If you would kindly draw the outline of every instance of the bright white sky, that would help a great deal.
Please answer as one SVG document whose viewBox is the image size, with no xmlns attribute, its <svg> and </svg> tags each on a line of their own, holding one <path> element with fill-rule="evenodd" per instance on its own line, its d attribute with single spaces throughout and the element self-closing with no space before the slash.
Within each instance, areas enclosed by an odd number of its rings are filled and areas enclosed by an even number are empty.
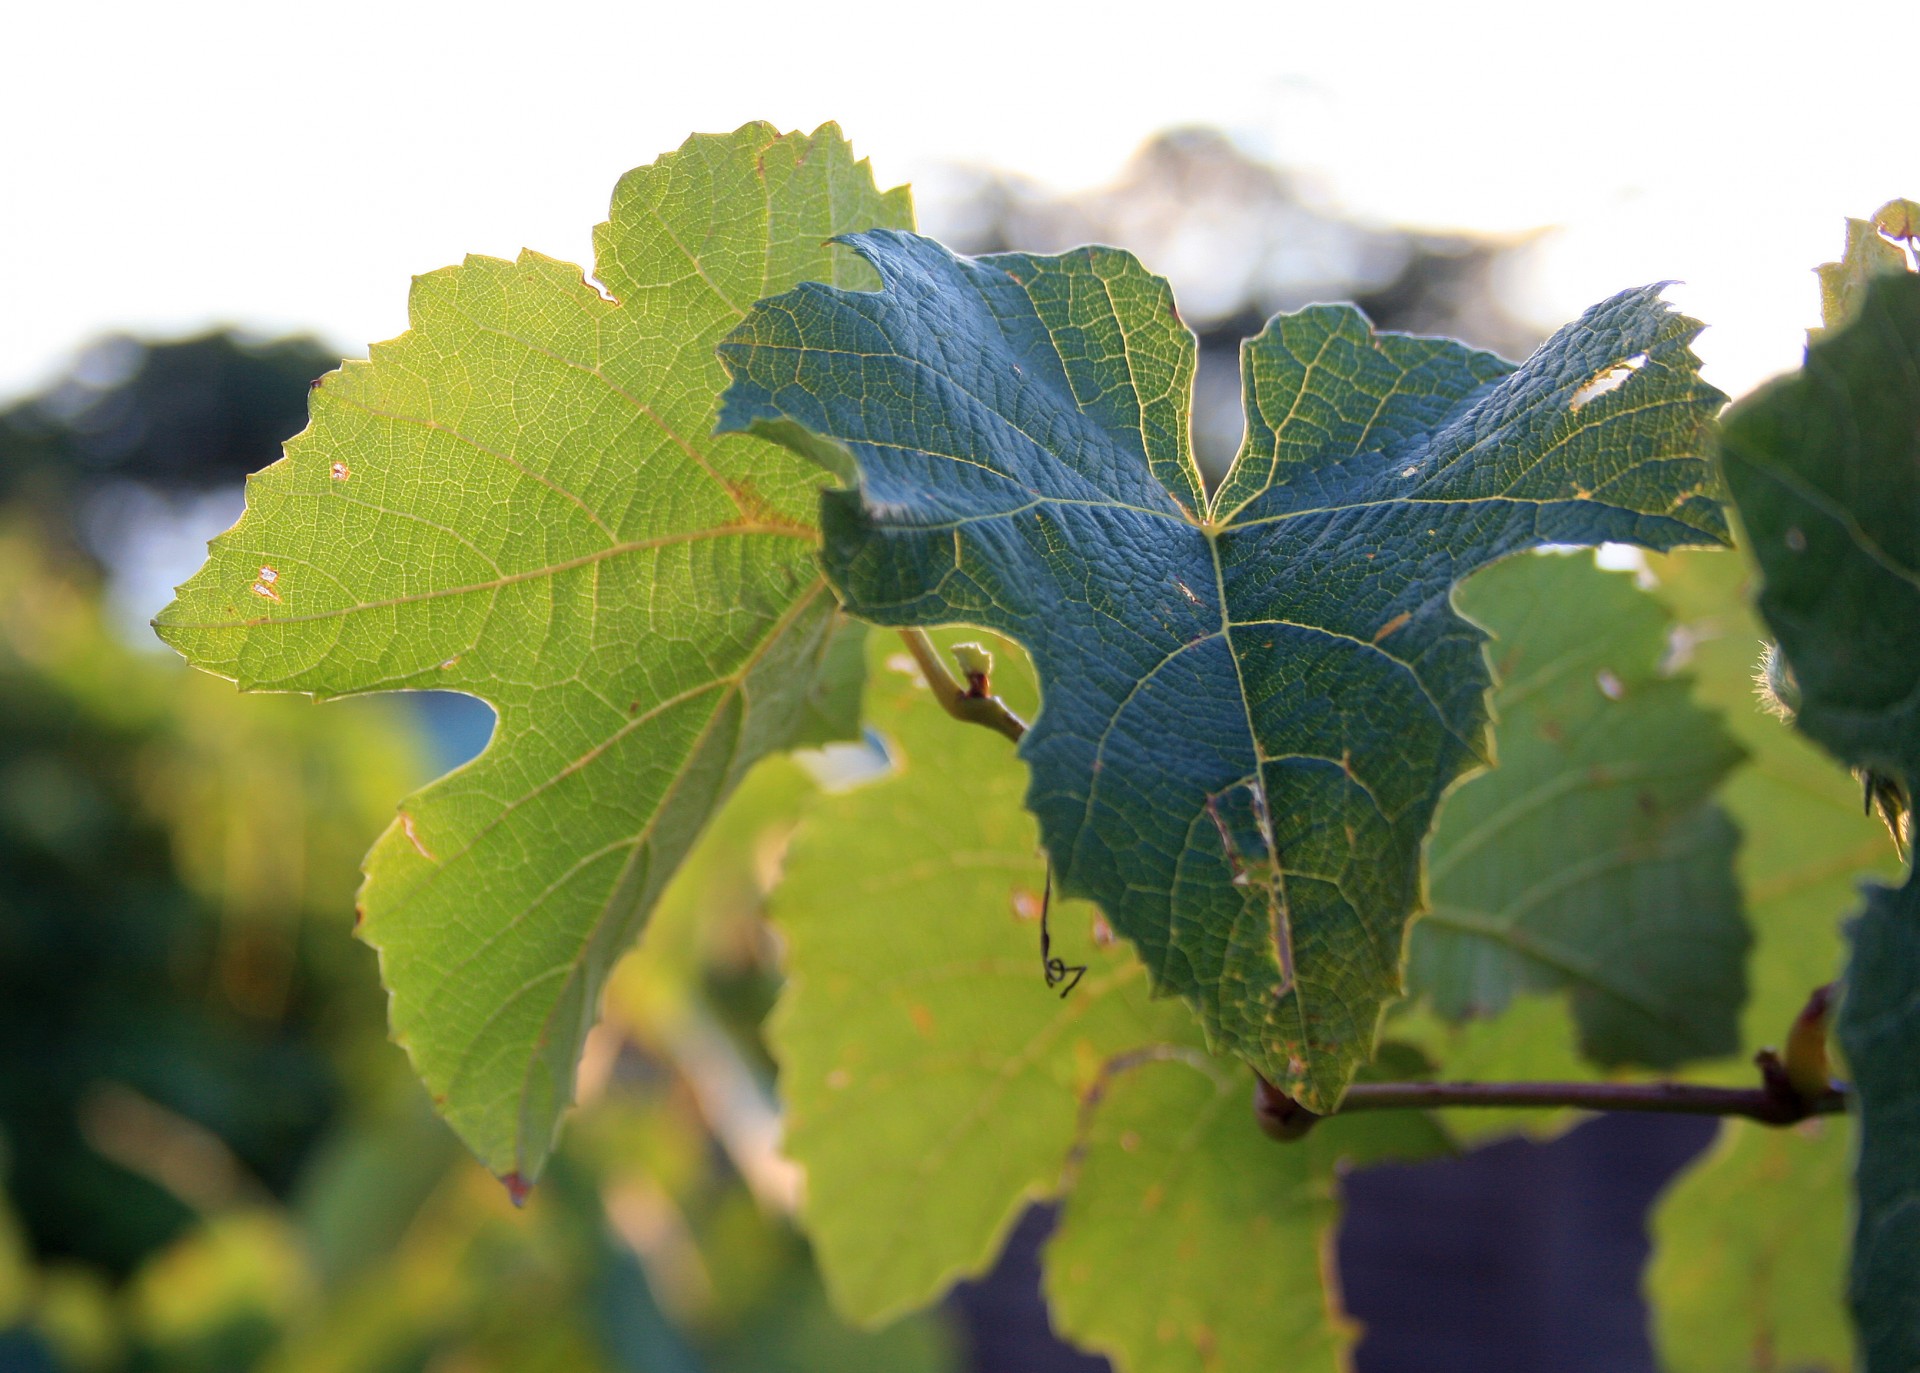
<svg viewBox="0 0 1920 1373">
<path fill-rule="evenodd" d="M 1912 119 L 1910 68 L 1920 47 L 1920 8 L 1910 4 L 1662 3 L 1635 5 L 1164 0 L 1151 4 L 975 0 L 960 6 L 544 0 L 104 3 L 64 0 L 8 13 L 0 116 L 0 397 L 44 379 L 81 340 L 115 326 L 171 333 L 226 320 L 264 330 L 311 328 L 350 351 L 402 330 L 407 278 L 475 251 L 509 256 L 523 245 L 583 263 L 617 175 L 699 131 L 765 118 L 792 128 L 837 118 L 888 185 L 958 162 L 995 165 L 1067 188 L 1106 181 L 1145 137 L 1170 124 L 1215 123 L 1256 151 L 1310 172 L 1336 204 L 1386 222 L 1503 231 L 1559 224 L 1521 288 L 1526 309 L 1553 324 L 1623 285 L 1684 277 L 1675 300 L 1716 325 L 1700 345 L 1715 380 L 1733 392 L 1794 363 L 1818 301 L 1809 268 L 1839 251 L 1842 217 L 1920 190 L 1920 128 Z"/>
</svg>

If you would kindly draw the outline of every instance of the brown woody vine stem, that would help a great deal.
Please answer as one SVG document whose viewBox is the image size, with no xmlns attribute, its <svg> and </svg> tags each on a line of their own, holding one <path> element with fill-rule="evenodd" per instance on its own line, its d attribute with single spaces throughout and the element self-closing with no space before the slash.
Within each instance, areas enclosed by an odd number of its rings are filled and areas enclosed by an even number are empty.
<svg viewBox="0 0 1920 1373">
<path fill-rule="evenodd" d="M 1367 1110 L 1485 1108 L 1577 1109 L 1595 1111 L 1624 1111 L 1743 1117 L 1774 1127 L 1790 1126 L 1815 1116 L 1843 1113 L 1850 1097 L 1845 1086 L 1830 1082 L 1820 1091 L 1804 1094 L 1793 1086 L 1777 1056 L 1769 1049 L 1755 1056 L 1763 1081 L 1758 1088 L 1732 1088 L 1674 1082 L 1628 1083 L 1596 1082 L 1422 1082 L 1361 1083 L 1351 1086 L 1335 1114 Z M 1253 1110 L 1262 1129 L 1278 1140 L 1298 1139 L 1322 1119 L 1257 1074 Z"/>
</svg>

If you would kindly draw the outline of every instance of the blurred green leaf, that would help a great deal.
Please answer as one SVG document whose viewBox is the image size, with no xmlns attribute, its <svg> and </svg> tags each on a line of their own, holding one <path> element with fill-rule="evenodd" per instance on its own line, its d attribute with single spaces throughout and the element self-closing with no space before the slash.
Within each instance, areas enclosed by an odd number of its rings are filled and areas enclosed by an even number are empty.
<svg viewBox="0 0 1920 1373">
<path fill-rule="evenodd" d="M 490 1168 L 521 1186 L 548 1156 L 604 981 L 705 821 L 756 759 L 850 717 L 843 628 L 815 561 L 815 468 L 755 438 L 708 439 L 722 375 L 710 349 L 755 298 L 815 277 L 864 286 L 872 274 L 829 236 L 909 219 L 904 191 L 881 195 L 831 125 L 806 138 L 754 124 L 728 136 L 702 136 L 623 179 L 595 243 L 604 296 L 573 267 L 526 252 L 514 263 L 481 257 L 414 280 L 410 332 L 331 376 L 314 392 L 311 426 L 250 486 L 248 511 L 156 623 L 161 635 L 197 664 L 248 688 L 335 694 L 410 687 L 447 687 L 487 699 L 500 722 L 480 759 L 410 799 L 367 860 L 365 937 L 381 951 L 394 1031 L 452 1125 Z"/>
<path fill-rule="evenodd" d="M 1030 796 L 1064 893 L 1091 898 L 1137 947 L 1159 986 L 1189 999 L 1211 1036 L 1313 1109 L 1330 1110 L 1371 1050 L 1383 1006 L 1399 996 L 1406 923 L 1418 900 L 1420 850 L 1441 793 L 1483 756 L 1487 676 L 1477 632 L 1451 609 L 1448 591 L 1464 573 L 1540 542 L 1635 541 L 1662 548 L 1723 538 L 1703 432 L 1721 397 L 1699 379 L 1688 343 L 1700 326 L 1664 308 L 1654 288 L 1622 293 L 1560 332 L 1520 369 L 1451 341 L 1374 333 L 1358 310 L 1321 306 L 1276 319 L 1243 349 L 1248 439 L 1219 491 L 1207 498 L 1186 443 L 1196 349 L 1163 281 L 1117 250 L 963 260 L 913 235 L 877 232 L 853 240 L 887 282 L 879 295 L 810 286 L 760 304 L 721 347 L 731 376 L 721 427 L 805 440 L 807 452 L 853 455 L 859 486 L 829 493 L 823 506 L 828 573 L 852 613 L 886 625 L 981 624 L 1021 641 L 1036 659 L 1047 705 L 1019 747 L 1034 771 Z"/>
<path fill-rule="evenodd" d="M 1663 1368 L 1670 1373 L 1768 1373 L 1787 1368 L 1841 1373 L 1852 1367 L 1852 1340 L 1839 1289 L 1847 1242 L 1851 1129 L 1844 1118 L 1829 1118 L 1787 1131 L 1736 1120 L 1723 1122 L 1718 1143 L 1692 1163 L 1664 1192 L 1651 1215 L 1652 1253 L 1643 1283 Z"/>
<path fill-rule="evenodd" d="M 1441 808 L 1428 851 L 1431 911 L 1415 924 L 1410 943 L 1408 990 L 1451 1021 L 1498 1015 L 1517 993 L 1566 990 L 1575 1011 L 1583 1055 L 1605 1067 L 1636 1064 L 1663 1068 L 1736 1050 L 1749 940 L 1732 867 L 1738 835 L 1712 794 L 1742 755 L 1715 714 L 1693 703 L 1688 679 L 1661 674 L 1670 616 L 1624 574 L 1602 572 L 1586 557 L 1516 558 L 1478 574 L 1459 590 L 1457 605 L 1492 635 L 1499 765 L 1456 788 Z"/>
<path fill-rule="evenodd" d="M 1076 1154 L 1058 1228 L 1045 1253 L 1045 1289 L 1057 1329 L 1084 1347 L 1109 1355 L 1119 1373 L 1198 1373 L 1210 1369 L 1344 1370 L 1355 1331 L 1342 1315 L 1331 1276 L 1338 1168 L 1389 1158 L 1414 1158 L 1446 1151 L 1446 1138 L 1426 1114 L 1413 1112 L 1362 1113 L 1321 1122 L 1303 1139 L 1279 1146 L 1248 1125 L 1248 1077 L 1236 1064 L 1190 1053 L 1117 1067 L 1103 1086 Z"/>
<path fill-rule="evenodd" d="M 1082 1096 L 1114 1055 L 1156 1042 L 1199 1046 L 1198 1030 L 1178 1003 L 1148 1001 L 1143 968 L 1108 935 L 1096 940 L 1097 915 L 1084 903 L 1055 899 L 1049 920 L 1055 952 L 1089 971 L 1064 1000 L 1043 980 L 1038 924 L 1045 874 L 1032 820 L 1020 806 L 1026 771 L 1000 735 L 956 723 L 941 712 L 898 646 L 875 640 L 867 718 L 885 740 L 897 771 L 882 781 L 818 800 L 792 846 L 772 910 L 787 947 L 788 984 L 769 1027 L 786 1108 L 786 1150 L 807 1169 L 807 1228 L 837 1306 L 858 1320 L 873 1323 L 927 1302 L 956 1278 L 984 1272 L 1028 1201 L 1053 1194 L 1076 1131 Z M 998 640 L 994 688 L 1017 708 L 1032 709 L 1033 680 L 1018 649 Z"/>
<path fill-rule="evenodd" d="M 105 624 L 88 570 L 58 560 L 43 539 L 7 521 L 0 529 L 0 1103 L 12 1193 L 35 1249 L 124 1274 L 187 1230 L 197 1209 L 286 1194 L 338 1102 L 342 1075 L 379 1028 L 354 1012 L 378 1010 L 357 952 L 346 939 L 356 858 L 398 794 L 419 778 L 413 741 L 393 709 L 379 702 L 330 711 L 292 700 L 243 703 L 228 686 L 117 642 Z M 342 951 L 355 960 L 352 979 L 328 976 Z"/>
</svg>

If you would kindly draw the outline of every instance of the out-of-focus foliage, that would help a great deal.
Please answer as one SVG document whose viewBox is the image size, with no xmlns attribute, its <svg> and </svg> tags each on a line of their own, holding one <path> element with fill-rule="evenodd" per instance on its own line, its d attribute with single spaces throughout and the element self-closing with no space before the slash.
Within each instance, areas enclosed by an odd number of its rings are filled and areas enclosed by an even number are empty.
<svg viewBox="0 0 1920 1373">
<path fill-rule="evenodd" d="M 16 1203 L 37 1247 L 122 1272 L 181 1231 L 195 1210 L 285 1194 L 344 1086 L 329 1051 L 355 1052 L 352 1037 L 377 1044 L 377 1001 L 359 986 L 365 963 L 338 939 L 350 919 L 357 855 L 395 791 L 419 774 L 409 738 L 392 710 L 321 712 L 287 700 L 246 707 L 229 689 L 119 644 L 101 624 L 84 571 L 62 572 L 17 524 L 0 537 L 0 1051 L 0 1106 Z"/>
<path fill-rule="evenodd" d="M 424 772 L 406 714 L 396 703 L 242 699 L 228 685 L 123 646 L 102 623 L 90 568 L 57 559 L 15 521 L 0 534 L 0 1152 L 9 1186 L 0 1210 L 0 1368 L 192 1372 L 411 1369 L 445 1358 L 471 1369 L 719 1373 L 816 1368 L 937 1373 L 953 1366 L 953 1343 L 939 1317 L 919 1317 L 873 1336 L 852 1331 L 830 1313 L 804 1246 L 772 1195 L 759 1200 L 740 1168 L 774 1156 L 718 1133 L 722 1102 L 711 1082 L 767 1093 L 752 1029 L 766 1001 L 769 949 L 736 943 L 759 898 L 743 857 L 811 785 L 793 768 L 755 780 L 664 901 L 675 938 L 629 978 L 653 989 L 623 1001 L 593 1071 L 620 1081 L 579 1116 L 576 1143 L 524 1212 L 456 1145 L 386 1038 L 370 957 L 350 939 L 356 859 L 393 804 Z M 695 1020 L 710 1034 L 701 1048 L 669 1053 L 661 1026 Z M 712 1068 L 715 1052 L 731 1053 L 732 1077 Z"/>
<path fill-rule="evenodd" d="M 1775 635 L 1796 686 L 1793 725 L 1855 771 L 1901 845 L 1910 843 L 1910 800 L 1920 788 L 1920 276 L 1903 272 L 1872 276 L 1850 313 L 1809 346 L 1804 369 L 1763 388 L 1730 411 L 1723 427 L 1722 464 L 1761 574 L 1759 611 Z M 1914 986 L 1920 963 L 1920 870 L 1909 870 L 1901 886 L 1869 885 L 1864 910 L 1849 924 L 1850 950 L 1838 1030 L 1857 1096 L 1856 1224 L 1850 1292 L 1866 1369 L 1894 1373 L 1920 1364 L 1920 1194 L 1915 1159 L 1920 1150 L 1920 1009 Z"/>
<path fill-rule="evenodd" d="M 1671 667 L 1692 673 L 1701 699 L 1716 706 L 1749 758 L 1719 793 L 1742 833 L 1737 868 L 1754 939 L 1741 1040 L 1748 1050 L 1780 1043 L 1811 990 L 1840 972 L 1842 923 L 1862 871 L 1892 872 L 1893 853 L 1880 822 L 1862 813 L 1858 786 L 1815 747 L 1764 710 L 1752 682 L 1763 632 L 1750 607 L 1750 566 L 1743 556 L 1688 554 L 1650 560 L 1656 595 L 1674 609 L 1677 621 L 1668 652 Z M 1829 1117 L 1784 1133 L 1740 1120 L 1723 1123 L 1721 1141 L 1683 1173 L 1660 1199 L 1650 1223 L 1656 1247 L 1644 1284 L 1657 1342 L 1674 1373 L 1807 1367 L 1840 1370 L 1851 1366 L 1851 1340 L 1841 1296 L 1848 1228 L 1844 1183 L 1853 1127 L 1848 1117 Z M 1719 1076 L 1732 1083 L 1752 1080 L 1748 1064 L 1730 1059 Z"/>
<path fill-rule="evenodd" d="M 1712 795 L 1743 756 L 1716 713 L 1694 703 L 1689 679 L 1660 671 L 1669 616 L 1622 574 L 1600 574 L 1583 558 L 1515 561 L 1489 569 L 1460 589 L 1460 610 L 1500 635 L 1489 647 L 1498 680 L 1491 703 L 1498 725 L 1499 765 L 1450 795 L 1430 842 L 1430 909 L 1412 928 L 1408 990 L 1453 1022 L 1496 1016 L 1521 992 L 1565 989 L 1576 1013 L 1584 1055 L 1598 1064 L 1664 1067 L 1736 1052 L 1749 938 L 1732 869 L 1738 834 Z"/>
</svg>

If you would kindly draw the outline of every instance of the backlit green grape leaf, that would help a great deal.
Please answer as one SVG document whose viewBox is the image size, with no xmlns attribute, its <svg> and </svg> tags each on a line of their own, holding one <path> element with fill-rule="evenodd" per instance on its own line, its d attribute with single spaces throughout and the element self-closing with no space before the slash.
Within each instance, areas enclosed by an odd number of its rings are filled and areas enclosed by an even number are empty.
<svg viewBox="0 0 1920 1373">
<path fill-rule="evenodd" d="M 1693 703 L 1687 678 L 1661 675 L 1669 618 L 1661 604 L 1634 588 L 1627 574 L 1602 572 L 1585 556 L 1513 558 L 1474 577 L 1457 594 L 1459 609 L 1492 634 L 1499 766 L 1457 787 L 1441 808 L 1429 849 L 1430 911 L 1415 925 L 1410 944 L 1409 991 L 1453 1021 L 1499 1014 L 1518 992 L 1566 989 L 1576 1013 L 1584 1055 L 1604 1067 L 1637 1064 L 1663 1068 L 1736 1050 L 1749 939 L 1732 868 L 1737 834 L 1711 795 L 1742 755 L 1715 715 Z"/>
<path fill-rule="evenodd" d="M 1848 1171 L 1852 1131 L 1845 1118 L 1822 1118 L 1787 1131 L 1734 1119 L 1722 1123 L 1720 1140 L 1667 1187 L 1651 1215 L 1652 1254 L 1643 1285 L 1663 1368 L 1670 1373 L 1770 1373 L 1784 1368 L 1842 1373 L 1852 1367 L 1852 1341 L 1840 1293 L 1848 1226 Z"/>
<path fill-rule="evenodd" d="M 1217 1327 L 1232 1349 L 1261 1351 L 1268 1364 L 1289 1357 L 1293 1337 L 1327 1350 L 1348 1342 L 1320 1270 L 1332 1223 L 1334 1166 L 1345 1158 L 1431 1153 L 1446 1143 L 1427 1117 L 1395 1112 L 1326 1121 L 1301 1142 L 1279 1145 L 1255 1128 L 1249 1075 L 1236 1061 L 1206 1057 L 1194 1019 L 1177 1001 L 1148 999 L 1144 969 L 1111 939 L 1089 906 L 1055 897 L 1049 921 L 1056 956 L 1088 970 L 1064 999 L 1044 984 L 1037 921 L 1045 873 L 1034 822 L 1020 807 L 1025 770 L 1003 737 L 947 718 L 898 649 L 876 642 L 868 721 L 892 750 L 897 771 L 880 781 L 819 800 L 793 842 L 772 909 L 788 950 L 788 986 L 769 1026 L 787 1108 L 787 1151 L 806 1168 L 805 1221 L 837 1307 L 873 1323 L 933 1300 L 953 1279 L 985 1270 L 1028 1201 L 1054 1197 L 1082 1159 L 1075 1188 L 1094 1187 L 1087 1209 L 1070 1198 L 1061 1242 L 1075 1258 L 1049 1279 L 1060 1327 L 1136 1369 L 1164 1367 L 1155 1337 L 1109 1324 L 1114 1305 L 1143 1304 Z M 1103 1299 L 1092 1301 L 1083 1262 L 1119 1217 L 1104 1156 L 1114 1145 L 1183 1170 L 1177 1203 L 1129 1232 L 1140 1247 L 1095 1257 Z M 1232 1256 L 1252 1239 L 1273 1262 L 1274 1309 L 1254 1312 L 1244 1284 L 1206 1294 L 1183 1281 L 1165 1308 L 1170 1273 L 1199 1253 Z M 995 638 L 994 688 L 1018 710 L 1030 712 L 1036 692 L 1019 649 Z M 1183 1090 L 1139 1094 L 1171 1060 Z M 1114 1131 L 1102 1124 L 1115 1101 L 1127 1125 Z"/>
<path fill-rule="evenodd" d="M 1418 1112 L 1361 1113 L 1320 1122 L 1304 1139 L 1279 1146 L 1247 1125 L 1247 1074 L 1225 1061 L 1190 1054 L 1118 1071 L 1106 1087 L 1077 1159 L 1058 1229 L 1044 1254 L 1044 1285 L 1055 1327 L 1074 1342 L 1108 1355 L 1120 1373 L 1200 1373 L 1214 1369 L 1279 1369 L 1294 1373 L 1340 1373 L 1357 1332 L 1338 1307 L 1332 1247 L 1338 1216 L 1337 1177 L 1340 1166 L 1444 1153 L 1447 1141 L 1430 1117 Z"/>
<path fill-rule="evenodd" d="M 1818 339 L 1853 318 L 1864 298 L 1868 283 L 1878 276 L 1904 273 L 1910 270 L 1906 254 L 1883 235 L 1874 221 L 1849 218 L 1846 222 L 1846 239 L 1841 260 L 1816 267 L 1821 293 L 1823 328 L 1810 331 L 1811 337 Z"/>
<path fill-rule="evenodd" d="M 1810 345 L 1803 371 L 1765 387 L 1729 413 L 1722 437 L 1722 464 L 1764 579 L 1758 603 L 1792 670 L 1799 696 L 1795 724 L 1843 762 L 1912 796 L 1920 778 L 1920 277 L 1904 274 L 1872 280 L 1852 322 Z M 1920 1358 L 1920 1171 L 1913 1166 L 1920 1149 L 1920 878 L 1911 872 L 1902 888 L 1869 886 L 1865 911 L 1855 920 L 1839 1034 L 1855 1080 L 1861 1133 L 1857 1171 L 1858 1217 L 1850 1291 L 1866 1368 L 1907 1371 Z"/>
<path fill-rule="evenodd" d="M 1199 1045 L 1199 1032 L 1178 1002 L 1148 1000 L 1143 969 L 1108 937 L 1096 939 L 1097 917 L 1085 903 L 1055 899 L 1049 920 L 1055 954 L 1089 970 L 1064 1000 L 1043 979 L 1038 922 L 1046 870 L 1032 820 L 1020 806 L 1026 771 L 999 734 L 958 723 L 941 712 L 897 644 L 874 643 L 868 721 L 886 739 L 898 771 L 879 782 L 820 799 L 792 844 L 772 910 L 787 947 L 788 985 L 768 1027 L 786 1109 L 787 1153 L 806 1168 L 806 1222 L 836 1306 L 859 1320 L 877 1323 L 930 1300 L 957 1277 L 985 1271 L 1028 1200 L 1052 1195 L 1075 1136 L 1081 1097 L 1114 1055 L 1156 1044 Z M 1021 653 L 1002 643 L 992 684 L 1015 708 L 1030 710 L 1035 694 Z"/>
<path fill-rule="evenodd" d="M 250 481 L 247 512 L 156 625 L 193 662 L 251 689 L 298 690 L 321 696 L 392 688 L 445 687 L 485 698 L 499 715 L 493 742 L 476 762 L 409 799 L 367 860 L 364 936 L 380 950 L 394 1029 L 449 1121 L 487 1165 L 519 1187 L 533 1179 L 550 1149 L 604 978 L 709 815 L 757 757 L 850 720 L 851 658 L 816 560 L 816 468 L 757 438 L 708 438 L 723 377 L 711 348 L 756 298 L 811 278 L 866 285 L 872 273 L 828 237 L 910 218 L 905 192 L 879 193 L 831 125 L 808 138 L 753 124 L 727 136 L 702 136 L 622 180 L 596 238 L 598 291 L 572 266 L 525 252 L 515 263 L 483 258 L 415 279 L 408 332 L 323 381 L 287 457 Z"/>
<path fill-rule="evenodd" d="M 1218 493 L 1206 497 L 1187 440 L 1195 348 L 1164 283 L 1117 250 L 963 260 L 913 235 L 878 233 L 852 239 L 886 282 L 879 294 L 809 287 L 760 303 L 720 350 L 732 376 L 720 426 L 781 437 L 859 478 L 823 499 L 827 571 L 851 612 L 881 624 L 981 624 L 1020 641 L 1035 658 L 1047 706 L 1019 746 L 1033 773 L 1028 796 L 1064 892 L 1093 899 L 1140 952 L 1158 986 L 1190 1000 L 1217 1046 L 1238 1053 L 1313 1109 L 1330 1110 L 1371 1049 L 1382 1006 L 1399 995 L 1406 922 L 1419 901 L 1419 850 L 1441 793 L 1485 754 L 1483 635 L 1450 606 L 1452 584 L 1478 567 L 1539 542 L 1635 541 L 1659 548 L 1720 540 L 1725 530 L 1702 445 L 1719 394 L 1699 380 L 1688 344 L 1699 327 L 1639 289 L 1598 305 L 1519 368 L 1452 342 L 1374 333 L 1356 310 L 1322 306 L 1277 319 L 1243 350 L 1248 439 Z"/>
</svg>

